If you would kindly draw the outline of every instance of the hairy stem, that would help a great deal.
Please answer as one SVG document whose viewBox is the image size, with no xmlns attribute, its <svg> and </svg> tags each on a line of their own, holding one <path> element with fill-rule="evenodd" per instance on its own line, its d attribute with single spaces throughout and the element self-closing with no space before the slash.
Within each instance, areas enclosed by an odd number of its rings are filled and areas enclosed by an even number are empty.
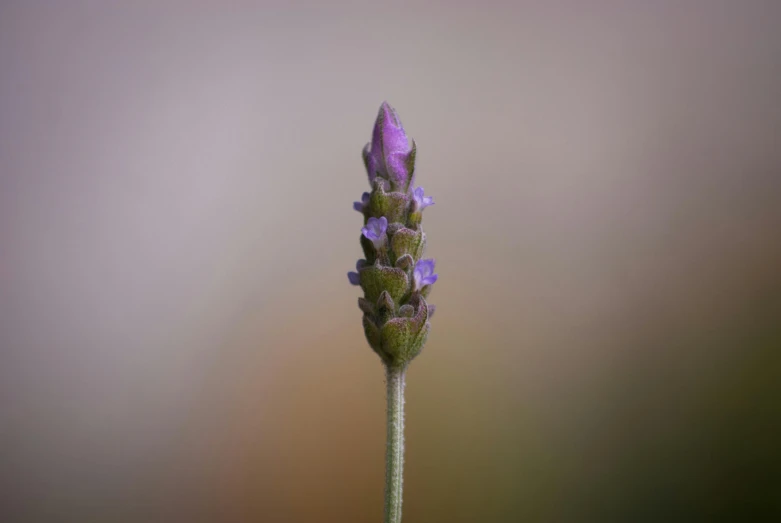
<svg viewBox="0 0 781 523">
<path fill-rule="evenodd" d="M 393 368 L 389 366 L 386 370 L 387 388 L 387 432 L 386 467 L 385 507 L 385 523 L 400 523 L 402 514 L 403 466 L 404 442 L 404 408 L 405 368 Z"/>
</svg>

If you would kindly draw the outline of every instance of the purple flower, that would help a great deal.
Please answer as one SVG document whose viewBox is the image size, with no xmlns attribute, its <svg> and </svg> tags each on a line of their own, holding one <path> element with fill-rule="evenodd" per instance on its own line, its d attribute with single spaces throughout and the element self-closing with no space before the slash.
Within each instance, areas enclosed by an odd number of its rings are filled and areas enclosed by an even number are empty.
<svg viewBox="0 0 781 523">
<path fill-rule="evenodd" d="M 351 272 L 353 271 L 347 273 L 348 279 L 351 285 L 360 285 L 360 276 L 359 272 Z M 360 271 L 361 268 L 365 266 L 366 262 L 362 258 L 356 262 L 356 271 Z"/>
<path fill-rule="evenodd" d="M 361 200 L 360 202 L 354 202 L 353 207 L 356 211 L 361 212 L 363 212 L 364 209 L 369 202 L 370 198 L 370 194 L 368 192 L 364 192 L 362 195 Z"/>
<path fill-rule="evenodd" d="M 379 249 L 384 241 L 388 223 L 387 218 L 383 216 L 378 219 L 372 217 L 368 219 L 366 226 L 362 228 L 362 235 L 373 242 L 375 248 Z"/>
<path fill-rule="evenodd" d="M 418 261 L 414 268 L 413 275 L 415 290 L 420 290 L 424 286 L 433 284 L 438 280 L 438 275 L 434 273 L 435 263 L 435 259 L 423 259 Z"/>
<path fill-rule="evenodd" d="M 372 142 L 364 147 L 364 156 L 370 184 L 373 184 L 374 180 L 377 175 L 390 180 L 403 187 L 411 175 L 407 166 L 407 159 L 411 150 L 407 137 L 397 113 L 387 102 L 383 102 L 380 108 L 373 131 Z"/>
<path fill-rule="evenodd" d="M 433 197 L 428 197 L 424 196 L 424 190 L 422 187 L 418 187 L 413 190 L 414 211 L 420 211 L 426 207 L 434 204 Z"/>
</svg>

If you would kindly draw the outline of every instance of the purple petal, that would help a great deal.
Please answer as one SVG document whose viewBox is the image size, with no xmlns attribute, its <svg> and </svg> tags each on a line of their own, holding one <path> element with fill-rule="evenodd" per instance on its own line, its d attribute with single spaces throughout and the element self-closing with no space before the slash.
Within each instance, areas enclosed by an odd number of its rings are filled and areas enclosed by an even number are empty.
<svg viewBox="0 0 781 523">
<path fill-rule="evenodd" d="M 413 277 L 416 290 L 420 290 L 423 286 L 432 284 L 437 281 L 438 275 L 434 274 L 435 263 L 435 259 L 424 259 L 418 261 L 415 266 L 413 273 Z"/>
<path fill-rule="evenodd" d="M 359 212 L 363 212 L 364 209 L 368 204 L 370 200 L 370 193 L 364 192 L 362 195 L 360 202 L 353 202 L 353 208 Z"/>
<path fill-rule="evenodd" d="M 395 152 L 387 155 L 386 158 L 386 168 L 389 178 L 393 180 L 397 185 L 404 186 L 409 176 L 406 160 L 407 160 L 407 153 L 403 152 Z"/>
<path fill-rule="evenodd" d="M 385 235 L 387 228 L 387 218 L 383 216 L 378 219 L 373 217 L 368 219 L 366 225 L 362 230 L 362 232 L 365 237 L 373 242 L 376 248 L 380 247 Z"/>
<path fill-rule="evenodd" d="M 413 198 L 415 205 L 415 210 L 419 211 L 430 205 L 434 204 L 432 197 L 428 197 L 424 196 L 424 191 L 422 187 L 416 187 L 413 192 Z"/>
<path fill-rule="evenodd" d="M 367 220 L 365 228 L 372 232 L 373 234 L 377 229 L 378 219 L 374 217 L 371 217 Z"/>
<path fill-rule="evenodd" d="M 421 274 L 425 276 L 432 274 L 435 268 L 435 259 L 422 259 L 417 262 L 416 266 L 416 270 L 420 270 Z"/>
<path fill-rule="evenodd" d="M 377 124 L 380 129 L 383 156 L 387 159 L 390 154 L 397 152 L 407 153 L 410 148 L 406 134 L 396 111 L 387 102 L 383 102 L 378 113 Z"/>
<path fill-rule="evenodd" d="M 378 161 L 382 158 L 382 119 L 384 116 L 381 108 L 372 131 L 372 140 L 369 148 L 370 153 L 369 157 L 377 163 L 376 168 L 382 163 Z"/>
<path fill-rule="evenodd" d="M 360 285 L 360 277 L 359 273 L 355 272 L 348 272 L 347 274 L 350 284 L 355 285 Z"/>
<path fill-rule="evenodd" d="M 421 286 L 430 285 L 434 284 L 437 280 L 439 275 L 435 274 L 434 274 L 429 276 L 424 277 L 421 281 Z"/>
<path fill-rule="evenodd" d="M 376 240 L 376 238 L 373 231 L 367 227 L 364 227 L 361 229 L 363 236 L 372 241 Z"/>
</svg>

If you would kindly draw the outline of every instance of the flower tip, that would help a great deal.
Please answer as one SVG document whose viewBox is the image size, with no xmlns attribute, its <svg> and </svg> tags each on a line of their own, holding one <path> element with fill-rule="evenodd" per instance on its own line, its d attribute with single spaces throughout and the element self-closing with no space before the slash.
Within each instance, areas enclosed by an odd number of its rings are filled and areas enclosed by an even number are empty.
<svg viewBox="0 0 781 523">
<path fill-rule="evenodd" d="M 400 126 L 400 124 L 397 113 L 394 107 L 390 105 L 387 101 L 383 101 L 380 107 L 378 117 L 382 116 L 385 121 L 389 121 L 393 122 L 396 126 Z"/>
<path fill-rule="evenodd" d="M 382 146 L 382 154 L 387 157 L 388 154 L 395 152 L 402 152 L 407 153 L 410 149 L 406 133 L 396 110 L 385 100 L 380 107 L 375 125 L 373 137 L 373 150 L 378 146 Z"/>
<path fill-rule="evenodd" d="M 351 285 L 360 285 L 360 277 L 359 273 L 350 271 L 352 272 L 347 272 L 348 279 Z"/>
</svg>

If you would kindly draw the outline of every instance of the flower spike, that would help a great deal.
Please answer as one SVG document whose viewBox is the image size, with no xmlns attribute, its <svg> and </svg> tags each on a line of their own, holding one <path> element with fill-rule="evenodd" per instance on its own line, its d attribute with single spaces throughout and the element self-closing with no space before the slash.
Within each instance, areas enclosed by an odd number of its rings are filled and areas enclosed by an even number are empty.
<svg viewBox="0 0 781 523">
<path fill-rule="evenodd" d="M 434 259 L 422 259 L 427 237 L 421 228 L 422 210 L 434 204 L 433 198 L 424 194 L 423 187 L 412 187 L 416 151 L 413 140 L 412 147 L 397 112 L 385 101 L 381 106 L 372 133 L 372 140 L 363 150 L 364 161 L 372 190 L 362 195 L 361 201 L 353 203 L 354 208 L 365 216 L 361 240 L 366 260 L 353 272 L 348 273 L 349 282 L 362 288 L 364 295 L 364 326 L 368 342 L 388 366 L 400 368 L 405 367 L 421 351 L 430 327 L 428 319 L 434 306 L 424 303 L 439 275 L 434 273 Z M 381 295 L 385 297 L 382 306 L 376 302 Z"/>
</svg>

